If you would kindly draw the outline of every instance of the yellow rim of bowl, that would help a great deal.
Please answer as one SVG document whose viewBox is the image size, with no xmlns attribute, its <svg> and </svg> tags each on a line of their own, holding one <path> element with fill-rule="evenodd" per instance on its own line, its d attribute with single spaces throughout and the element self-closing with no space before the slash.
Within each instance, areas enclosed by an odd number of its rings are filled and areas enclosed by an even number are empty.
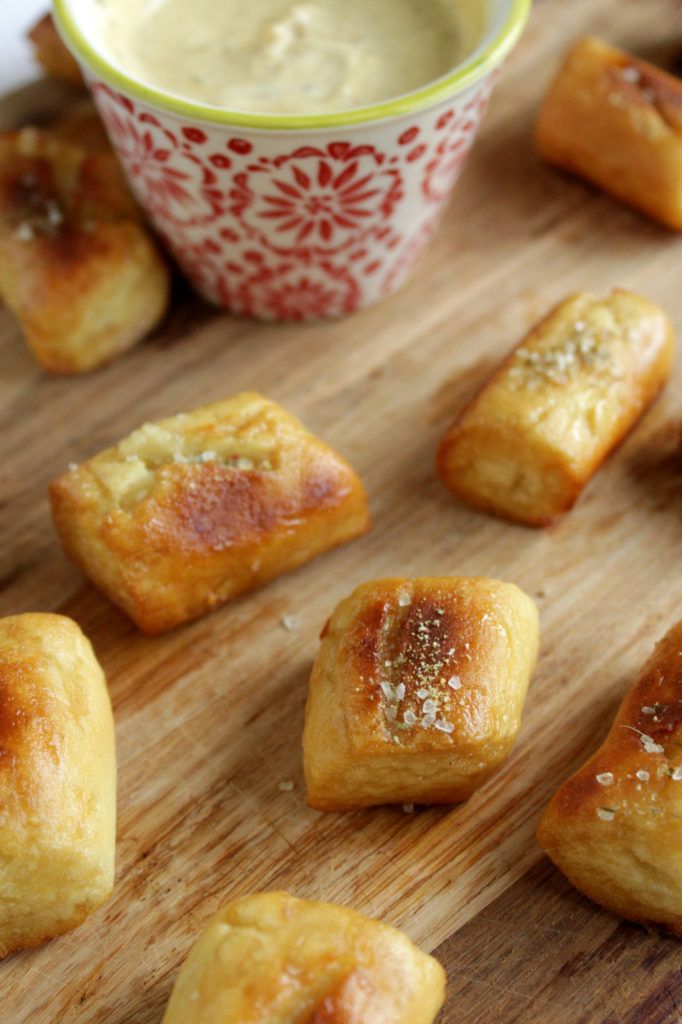
<svg viewBox="0 0 682 1024">
<path fill-rule="evenodd" d="M 507 17 L 499 32 L 483 49 L 474 53 L 471 59 L 455 69 L 449 74 L 411 93 L 374 105 L 326 114 L 287 115 L 281 114 L 234 112 L 218 107 L 178 97 L 138 81 L 111 64 L 92 47 L 79 28 L 70 9 L 70 0 L 53 0 L 54 12 L 60 32 L 76 57 L 109 84 L 115 85 L 128 95 L 187 119 L 195 119 L 226 126 L 239 126 L 252 129 L 279 130 L 306 129 L 313 130 L 367 123 L 406 115 L 463 90 L 501 63 L 516 43 L 524 27 L 530 11 L 532 0 L 512 0 Z"/>
</svg>

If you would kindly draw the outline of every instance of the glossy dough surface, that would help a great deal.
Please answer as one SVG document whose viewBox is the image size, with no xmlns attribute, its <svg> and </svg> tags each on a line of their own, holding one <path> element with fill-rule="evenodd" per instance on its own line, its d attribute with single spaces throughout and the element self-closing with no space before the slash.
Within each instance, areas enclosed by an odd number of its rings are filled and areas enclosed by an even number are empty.
<svg viewBox="0 0 682 1024">
<path fill-rule="evenodd" d="M 539 636 L 538 613 L 533 601 L 513 584 L 478 578 L 379 579 L 360 586 L 338 606 L 325 627 L 311 677 L 304 729 L 304 765 L 309 805 L 320 810 L 343 810 L 386 803 L 450 803 L 468 798 L 504 761 L 518 734 L 527 687 L 537 659 Z"/>
<path fill-rule="evenodd" d="M 255 393 L 241 393 L 232 398 L 140 428 L 123 441 L 63 475 L 49 486 L 54 520 L 66 551 L 91 579 L 147 633 L 167 630 L 366 531 L 370 526 L 363 487 L 350 466 L 280 406 Z"/>
<path fill-rule="evenodd" d="M 589 898 L 625 918 L 660 926 L 682 937 L 682 621 L 659 643 L 635 685 L 625 697 L 605 742 L 583 767 L 560 787 L 544 814 L 538 833 L 539 843 L 569 880 Z"/>
<path fill-rule="evenodd" d="M 674 229 L 682 230 L 682 81 L 653 66 L 592 37 L 579 42 L 569 54 L 561 70 L 551 86 L 540 112 L 537 128 L 537 144 L 541 155 L 551 163 L 588 179 L 622 201 L 637 208 Z"/>
<path fill-rule="evenodd" d="M 80 373 L 99 367 L 139 341 L 157 324 L 167 308 L 170 272 L 142 222 L 113 153 L 88 151 L 47 132 L 30 128 L 0 136 L 0 296 L 18 319 L 29 346 L 44 369 L 56 373 Z M 86 146 L 91 144 L 92 132 L 84 136 Z"/>
<path fill-rule="evenodd" d="M 438 453 L 438 471 L 445 485 L 459 497 L 489 512 L 532 526 L 544 526 L 572 507 L 588 481 L 611 451 L 631 429 L 670 377 L 675 342 L 669 320 L 657 306 L 627 291 L 616 290 L 604 301 L 582 292 L 559 304 L 520 344 L 446 432 Z"/>
<path fill-rule="evenodd" d="M 342 906 L 297 899 L 281 892 L 252 895 L 231 902 L 214 916 L 193 946 L 179 974 L 162 1024 L 431 1024 L 443 1002 L 445 976 L 439 962 L 417 949 L 403 933 Z"/>
<path fill-rule="evenodd" d="M 88 641 L 73 620 L 54 614 L 26 614 L 0 619 L 0 955 L 34 945 L 74 927 L 111 895 L 114 878 L 116 791 L 116 773 L 113 718 L 104 676 Z"/>
</svg>

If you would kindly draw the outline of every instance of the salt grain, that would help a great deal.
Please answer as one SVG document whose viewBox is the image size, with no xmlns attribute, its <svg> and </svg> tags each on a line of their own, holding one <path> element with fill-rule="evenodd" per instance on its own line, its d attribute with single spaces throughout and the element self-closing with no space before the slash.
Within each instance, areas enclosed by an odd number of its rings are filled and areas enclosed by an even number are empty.
<svg viewBox="0 0 682 1024">
<path fill-rule="evenodd" d="M 621 68 L 620 74 L 622 79 L 628 82 L 635 84 L 640 81 L 640 71 L 635 67 L 631 65 Z"/>
<path fill-rule="evenodd" d="M 455 675 L 448 679 L 448 686 L 455 690 L 461 690 L 461 680 L 459 676 Z"/>
<path fill-rule="evenodd" d="M 664 747 L 655 742 L 652 737 L 642 733 L 640 736 L 640 740 L 646 753 L 664 753 Z"/>
<path fill-rule="evenodd" d="M 615 816 L 615 812 L 613 809 L 605 808 L 597 808 L 597 816 L 603 821 L 612 821 Z"/>
<path fill-rule="evenodd" d="M 32 225 L 27 222 L 22 222 L 15 231 L 15 237 L 20 241 L 31 241 L 36 237 Z"/>
<path fill-rule="evenodd" d="M 608 786 L 613 785 L 614 777 L 612 772 L 605 772 L 596 775 L 596 780 L 600 785 L 604 786 Z"/>
<path fill-rule="evenodd" d="M 289 614 L 284 614 L 281 619 L 281 623 L 285 630 L 292 632 L 297 630 L 299 627 L 299 621 L 296 616 Z"/>
</svg>

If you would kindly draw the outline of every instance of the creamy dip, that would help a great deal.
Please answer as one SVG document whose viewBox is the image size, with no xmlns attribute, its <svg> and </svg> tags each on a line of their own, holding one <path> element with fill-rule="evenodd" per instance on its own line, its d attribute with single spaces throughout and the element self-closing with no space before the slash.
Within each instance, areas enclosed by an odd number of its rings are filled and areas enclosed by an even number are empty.
<svg viewBox="0 0 682 1024">
<path fill-rule="evenodd" d="M 371 104 L 409 92 L 445 74 L 473 51 L 480 39 L 485 21 L 486 0 L 102 0 L 103 30 L 110 53 L 123 68 L 152 85 L 181 96 L 237 111 L 302 113 L 331 112 Z"/>
</svg>

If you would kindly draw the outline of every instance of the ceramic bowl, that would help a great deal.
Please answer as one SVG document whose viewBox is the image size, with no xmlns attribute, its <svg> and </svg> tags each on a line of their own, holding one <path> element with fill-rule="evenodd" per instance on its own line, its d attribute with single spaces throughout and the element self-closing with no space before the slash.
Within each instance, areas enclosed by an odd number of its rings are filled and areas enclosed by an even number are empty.
<svg viewBox="0 0 682 1024">
<path fill-rule="evenodd" d="M 381 104 L 323 115 L 288 115 L 234 112 L 173 96 L 131 76 L 108 57 L 102 42 L 98 0 L 55 0 L 55 16 L 63 39 L 80 64 L 111 139 L 141 205 L 191 283 L 209 301 L 234 312 L 267 319 L 306 320 L 349 313 L 395 292 L 408 277 L 430 238 L 473 143 L 503 61 L 522 32 L 531 0 L 490 0 L 489 24 L 479 47 L 452 72 L 418 90 Z"/>
</svg>

